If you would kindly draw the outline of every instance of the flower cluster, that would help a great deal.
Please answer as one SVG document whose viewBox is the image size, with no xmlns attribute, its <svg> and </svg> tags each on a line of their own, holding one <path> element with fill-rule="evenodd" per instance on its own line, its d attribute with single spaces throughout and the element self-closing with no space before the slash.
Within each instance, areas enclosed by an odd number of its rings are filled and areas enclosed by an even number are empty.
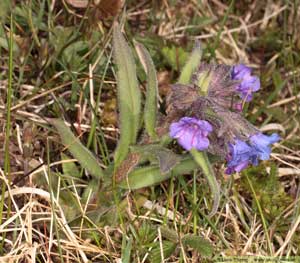
<svg viewBox="0 0 300 263">
<path fill-rule="evenodd" d="M 169 127 L 169 133 L 172 138 L 177 139 L 178 143 L 186 150 L 190 150 L 194 148 L 201 151 L 206 150 L 214 154 L 218 154 L 226 159 L 227 163 L 226 173 L 230 174 L 241 171 L 250 165 L 257 165 L 260 160 L 269 160 L 271 151 L 271 145 L 281 139 L 276 133 L 269 136 L 263 134 L 242 117 L 241 112 L 243 101 L 249 102 L 253 97 L 253 92 L 260 90 L 260 81 L 258 77 L 252 75 L 251 69 L 243 64 L 239 64 L 232 67 L 225 65 L 215 65 L 202 63 L 192 77 L 191 81 L 192 85 L 185 85 L 177 84 L 172 87 L 172 91 L 167 101 L 169 109 L 168 115 L 171 116 L 171 124 Z"/>
</svg>

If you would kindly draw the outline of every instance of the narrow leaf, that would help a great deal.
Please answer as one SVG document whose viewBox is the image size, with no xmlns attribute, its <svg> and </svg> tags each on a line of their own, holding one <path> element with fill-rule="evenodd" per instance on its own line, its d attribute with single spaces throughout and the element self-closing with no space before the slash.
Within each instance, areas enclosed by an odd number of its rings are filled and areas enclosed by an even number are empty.
<svg viewBox="0 0 300 263">
<path fill-rule="evenodd" d="M 78 138 L 74 136 L 74 135 L 69 128 L 63 121 L 58 119 L 51 120 L 51 122 L 54 125 L 58 132 L 62 140 L 62 143 L 67 147 L 70 152 L 78 161 L 82 166 L 84 168 L 93 176 L 96 178 L 103 177 L 103 173 L 99 163 L 98 162 L 91 152 L 82 144 Z"/>
<path fill-rule="evenodd" d="M 197 168 L 197 164 L 189 158 L 184 159 L 171 170 L 171 172 L 166 173 L 162 174 L 158 165 L 154 165 L 135 169 L 127 175 L 129 176 L 119 183 L 119 188 L 132 189 L 137 189 L 154 185 L 170 178 L 173 176 L 179 176 L 177 175 L 188 173 L 192 171 Z"/>
<path fill-rule="evenodd" d="M 184 246 L 188 246 L 194 249 L 203 256 L 206 257 L 211 257 L 213 252 L 213 248 L 211 244 L 206 240 L 199 236 L 188 234 L 189 235 L 185 235 L 182 239 L 182 243 Z"/>
<path fill-rule="evenodd" d="M 202 50 L 200 44 L 201 43 L 197 41 L 192 52 L 192 53 L 189 58 L 180 75 L 179 80 L 178 82 L 181 84 L 189 84 L 193 73 L 200 63 L 201 62 Z"/>
<path fill-rule="evenodd" d="M 113 33 L 113 41 L 114 57 L 117 68 L 117 78 L 118 100 L 118 104 L 120 116 L 120 137 L 114 158 L 115 158 L 115 167 L 117 167 L 126 156 L 129 150 L 129 144 L 135 144 L 140 122 L 141 95 L 140 92 L 137 79 L 135 62 L 130 49 L 123 36 L 118 25 L 115 25 Z"/>
<path fill-rule="evenodd" d="M 147 75 L 147 88 L 145 104 L 144 111 L 144 116 L 145 126 L 146 130 L 150 137 L 154 140 L 156 139 L 156 134 L 155 130 L 156 122 L 157 106 L 158 86 L 156 72 L 153 62 L 149 53 L 146 49 L 142 44 L 136 42 L 135 45 L 136 50 L 142 64 Z"/>
<path fill-rule="evenodd" d="M 220 189 L 213 170 L 206 154 L 207 153 L 202 152 L 198 152 L 196 149 L 192 149 L 190 152 L 196 162 L 201 168 L 208 182 L 214 197 L 214 201 L 212 210 L 209 215 L 209 217 L 213 216 L 216 213 L 219 206 L 220 198 Z"/>
</svg>

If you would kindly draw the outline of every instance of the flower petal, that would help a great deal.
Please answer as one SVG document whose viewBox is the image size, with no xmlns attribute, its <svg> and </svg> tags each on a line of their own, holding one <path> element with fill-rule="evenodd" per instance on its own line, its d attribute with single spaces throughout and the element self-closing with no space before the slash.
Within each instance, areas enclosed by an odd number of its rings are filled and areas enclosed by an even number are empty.
<svg viewBox="0 0 300 263">
<path fill-rule="evenodd" d="M 212 132 L 213 128 L 210 123 L 204 120 L 200 120 L 195 118 L 189 117 L 183 117 L 177 122 L 171 124 L 170 127 L 170 133 L 169 133 L 171 137 L 177 139 L 179 144 L 186 150 L 190 150 L 195 147 L 197 150 L 204 150 L 208 148 L 209 144 L 209 140 L 207 137 L 210 132 Z"/>
<path fill-rule="evenodd" d="M 250 138 L 250 143 L 256 151 L 258 156 L 260 160 L 268 160 L 270 157 L 271 149 L 270 145 L 280 140 L 280 136 L 279 135 L 275 133 L 270 136 L 265 135 L 261 133 L 257 133 L 259 134 L 252 135 Z"/>
<path fill-rule="evenodd" d="M 201 151 L 207 149 L 209 145 L 209 141 L 208 138 L 199 136 L 197 136 L 195 140 L 194 138 L 193 144 L 192 142 L 193 148 L 194 148 Z"/>
<path fill-rule="evenodd" d="M 245 65 L 244 64 L 240 64 L 233 67 L 231 76 L 233 80 L 238 80 L 241 82 L 236 86 L 236 90 L 239 94 L 241 98 L 247 100 L 245 101 L 249 101 L 253 98 L 252 93 L 258 91 L 260 88 L 260 81 L 258 77 L 254 76 L 251 75 L 251 69 Z"/>
<path fill-rule="evenodd" d="M 179 123 L 172 123 L 170 126 L 170 135 L 173 139 L 174 138 L 182 131 L 182 125 Z"/>
</svg>

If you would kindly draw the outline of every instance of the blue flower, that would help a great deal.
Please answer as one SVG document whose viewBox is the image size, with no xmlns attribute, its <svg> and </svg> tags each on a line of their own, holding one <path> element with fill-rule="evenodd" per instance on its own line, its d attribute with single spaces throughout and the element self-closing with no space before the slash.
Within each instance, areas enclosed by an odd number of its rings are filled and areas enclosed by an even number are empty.
<svg viewBox="0 0 300 263">
<path fill-rule="evenodd" d="M 204 120 L 200 120 L 195 118 L 187 117 L 183 117 L 177 122 L 172 123 L 170 126 L 170 137 L 177 139 L 178 143 L 186 150 L 190 150 L 194 148 L 198 150 L 204 150 L 208 148 L 209 144 L 209 140 L 207 137 L 209 133 L 213 131 L 213 129 L 210 123 Z"/>
<path fill-rule="evenodd" d="M 255 151 L 257 156 L 260 160 L 268 160 L 270 157 L 271 150 L 270 145 L 280 140 L 280 136 L 279 135 L 275 133 L 270 136 L 265 135 L 261 133 L 257 133 L 257 134 L 251 136 L 250 139 L 250 143 Z"/>
<path fill-rule="evenodd" d="M 228 159 L 227 168 L 225 172 L 228 174 L 232 174 L 234 172 L 239 172 L 244 169 L 248 166 L 251 160 L 252 153 L 252 149 L 250 145 L 249 146 L 246 142 L 237 139 L 234 144 L 230 143 L 229 144 L 229 154 L 227 158 Z"/>
<path fill-rule="evenodd" d="M 251 76 L 251 69 L 245 65 L 243 64 L 239 64 L 234 66 L 233 66 L 231 74 L 232 79 L 234 80 L 238 80 L 241 82 L 237 85 L 236 90 L 242 99 L 244 99 L 248 102 L 253 98 L 252 93 L 258 91 L 260 88 L 260 82 L 259 78 L 255 76 Z"/>
<path fill-rule="evenodd" d="M 236 139 L 234 143 L 229 143 L 229 154 L 227 158 L 228 163 L 227 164 L 227 168 L 225 172 L 228 174 L 232 174 L 234 172 L 239 172 L 248 167 L 249 163 L 250 164 L 257 166 L 259 160 L 268 160 L 270 157 L 271 149 L 270 145 L 280 140 L 279 135 L 275 133 L 270 136 L 265 135 L 261 133 L 257 133 L 249 137 L 249 143 Z"/>
</svg>

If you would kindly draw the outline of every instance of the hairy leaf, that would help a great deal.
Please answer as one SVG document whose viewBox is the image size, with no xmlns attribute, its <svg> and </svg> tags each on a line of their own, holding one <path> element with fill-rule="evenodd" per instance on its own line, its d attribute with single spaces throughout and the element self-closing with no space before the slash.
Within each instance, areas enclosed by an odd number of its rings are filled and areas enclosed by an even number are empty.
<svg viewBox="0 0 300 263">
<path fill-rule="evenodd" d="M 197 164 L 189 158 L 184 159 L 178 164 L 168 173 L 162 174 L 158 165 L 153 165 L 145 167 L 137 168 L 128 174 L 127 178 L 120 182 L 119 187 L 127 189 L 137 189 L 154 185 L 170 178 L 173 176 L 176 176 L 190 172 L 197 168 Z"/>
<path fill-rule="evenodd" d="M 130 49 L 123 36 L 118 25 L 114 26 L 113 39 L 114 57 L 117 68 L 117 78 L 118 100 L 118 104 L 120 116 L 120 137 L 114 158 L 115 158 L 115 168 L 125 159 L 128 152 L 130 144 L 135 144 L 140 122 L 141 95 L 140 92 L 137 79 L 135 62 Z"/>
<path fill-rule="evenodd" d="M 74 135 L 69 128 L 64 122 L 64 121 L 57 119 L 51 120 L 51 122 L 54 125 L 58 132 L 62 140 L 62 142 L 67 148 L 71 153 L 78 161 L 82 166 L 84 168 L 93 176 L 96 178 L 103 177 L 103 173 L 99 163 L 98 162 L 91 152 L 82 144 L 78 138 L 74 136 Z"/>
<path fill-rule="evenodd" d="M 145 71 L 147 74 L 147 88 L 145 104 L 144 111 L 144 119 L 146 131 L 153 140 L 156 139 L 155 125 L 156 125 L 157 106 L 158 86 L 156 72 L 153 62 L 149 53 L 143 45 L 137 42 L 135 45 L 137 53 L 143 66 Z"/>
<path fill-rule="evenodd" d="M 71 177 L 75 177 L 79 178 L 80 177 L 80 173 L 75 163 L 74 162 L 70 162 L 67 160 L 71 159 L 66 155 L 67 154 L 61 153 L 61 158 L 64 162 L 62 164 L 63 174 Z"/>
<path fill-rule="evenodd" d="M 171 256 L 174 252 L 177 246 L 178 245 L 170 241 L 164 240 L 162 243 L 162 250 L 164 251 L 161 251 L 161 248 L 159 242 L 156 242 L 153 248 L 150 252 L 150 261 L 148 262 L 157 263 L 164 262 L 166 261 L 162 260 L 162 253 L 165 259 Z"/>
<path fill-rule="evenodd" d="M 196 42 L 193 50 L 192 53 L 189 58 L 180 75 L 179 80 L 178 82 L 181 84 L 189 84 L 193 73 L 199 65 L 201 61 L 202 51 L 200 44 L 200 42 Z"/>
<path fill-rule="evenodd" d="M 138 153 L 140 156 L 140 162 L 150 161 L 151 164 L 156 164 L 158 160 L 159 167 L 162 174 L 169 172 L 175 165 L 179 163 L 181 159 L 179 155 L 176 154 L 170 150 L 159 144 L 151 144 L 149 145 L 135 146 L 131 147 L 131 151 L 134 153 Z"/>
<path fill-rule="evenodd" d="M 188 234 L 189 235 L 185 235 L 182 239 L 182 243 L 184 246 L 188 246 L 194 249 L 202 255 L 202 256 L 207 257 L 211 257 L 213 252 L 213 248 L 211 244 L 206 240 L 199 236 Z"/>
<path fill-rule="evenodd" d="M 171 229 L 167 226 L 161 226 L 161 232 L 162 236 L 170 241 L 175 242 L 173 243 L 178 243 L 179 239 L 177 232 L 172 229 Z"/>
</svg>

